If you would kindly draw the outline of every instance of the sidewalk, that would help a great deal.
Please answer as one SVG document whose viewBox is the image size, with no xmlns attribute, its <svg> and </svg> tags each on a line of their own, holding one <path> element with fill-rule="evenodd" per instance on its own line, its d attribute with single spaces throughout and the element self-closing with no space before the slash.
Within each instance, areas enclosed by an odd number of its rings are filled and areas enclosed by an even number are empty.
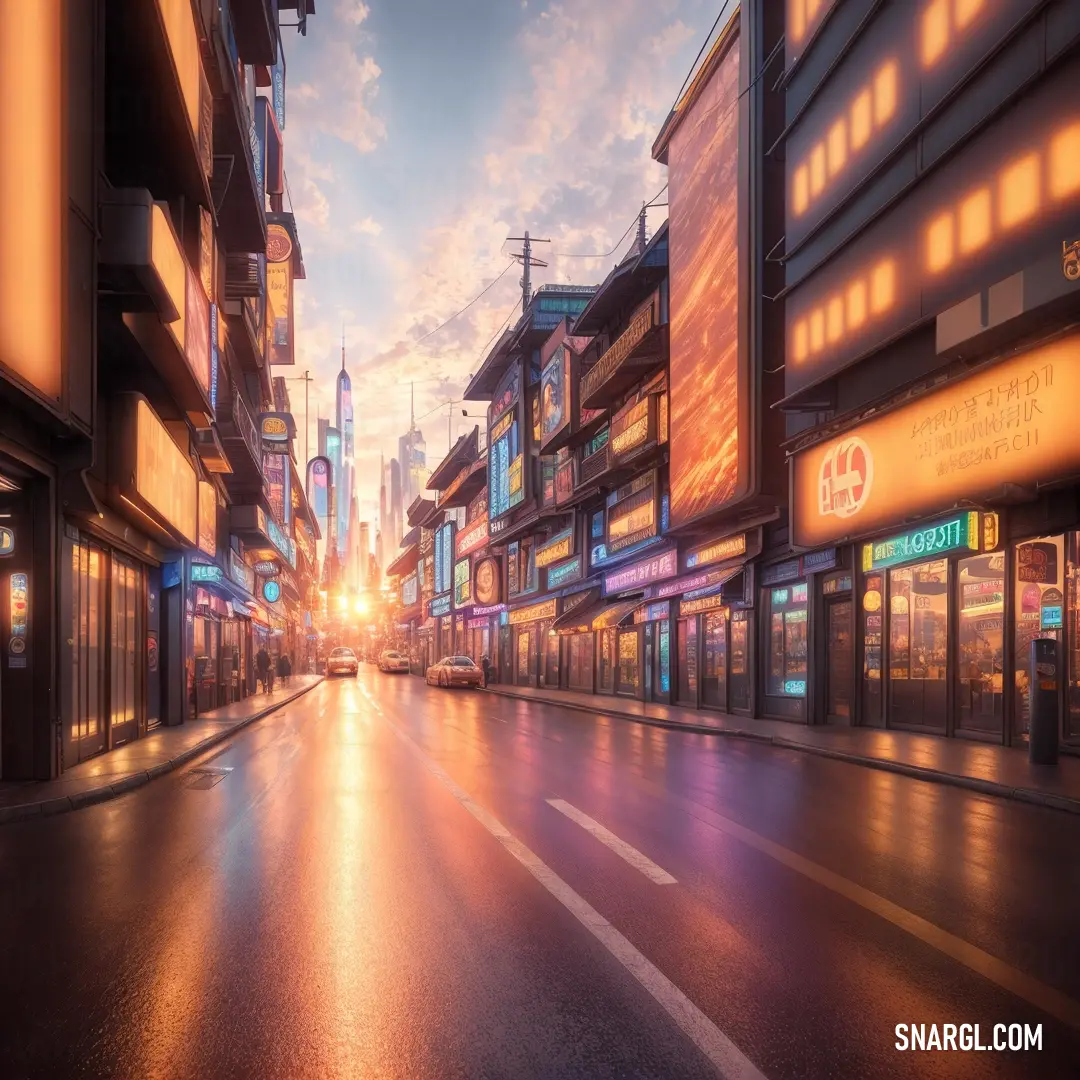
<svg viewBox="0 0 1080 1080">
<path fill-rule="evenodd" d="M 103 753 L 64 771 L 60 778 L 50 781 L 10 781 L 0 783 L 0 824 L 33 816 L 60 813 L 116 797 L 184 764 L 214 745 L 227 739 L 239 730 L 284 706 L 311 690 L 323 680 L 322 675 L 295 675 L 287 688 L 276 689 L 269 694 L 259 693 L 176 726 L 162 727 L 113 751 Z"/>
<path fill-rule="evenodd" d="M 1062 755 L 1056 768 L 1030 766 L 1025 750 L 962 739 L 950 739 L 900 731 L 844 726 L 809 726 L 792 722 L 764 720 L 570 691 L 543 690 L 495 684 L 488 691 L 508 697 L 545 702 L 566 708 L 624 718 L 651 725 L 742 738 L 903 774 L 928 781 L 963 787 L 987 794 L 1050 807 L 1080 814 L 1080 757 Z"/>
</svg>

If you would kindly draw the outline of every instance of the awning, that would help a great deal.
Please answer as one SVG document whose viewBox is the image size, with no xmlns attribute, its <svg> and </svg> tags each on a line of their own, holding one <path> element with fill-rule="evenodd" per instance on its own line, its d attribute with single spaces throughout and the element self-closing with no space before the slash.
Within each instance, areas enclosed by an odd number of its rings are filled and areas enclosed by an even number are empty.
<svg viewBox="0 0 1080 1080">
<path fill-rule="evenodd" d="M 595 600 L 583 602 L 557 618 L 553 624 L 553 628 L 557 633 L 568 634 L 586 632 L 613 627 L 619 624 L 624 617 L 641 604 L 640 598 L 628 601 L 607 602 L 599 598 L 598 593 Z"/>
<path fill-rule="evenodd" d="M 411 544 L 387 567 L 385 573 L 387 577 L 407 575 L 416 569 L 419 558 L 419 551 L 418 544 Z"/>
<path fill-rule="evenodd" d="M 747 561 L 740 559 L 737 563 L 719 567 L 706 569 L 649 587 L 645 591 L 646 598 L 650 600 L 659 600 L 682 596 L 686 594 L 703 595 L 707 592 L 717 591 L 726 583 L 742 572 Z"/>
</svg>

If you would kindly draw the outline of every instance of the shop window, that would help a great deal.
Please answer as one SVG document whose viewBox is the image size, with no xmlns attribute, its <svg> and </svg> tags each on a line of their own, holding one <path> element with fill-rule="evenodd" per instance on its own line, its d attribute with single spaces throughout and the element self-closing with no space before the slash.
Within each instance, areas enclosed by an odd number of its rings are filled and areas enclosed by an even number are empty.
<svg viewBox="0 0 1080 1080">
<path fill-rule="evenodd" d="M 532 653 L 531 646 L 531 633 L 526 630 L 520 630 L 517 636 L 517 676 L 519 684 L 528 682 L 530 673 L 530 661 Z"/>
<path fill-rule="evenodd" d="M 601 690 L 608 692 L 614 692 L 615 673 L 615 632 L 614 627 L 599 631 L 600 643 L 600 656 L 599 673 Z"/>
<path fill-rule="evenodd" d="M 639 694 L 641 675 L 639 657 L 639 634 L 636 630 L 620 632 L 618 641 L 619 657 L 619 680 L 618 691 L 623 694 L 634 695 Z"/>
<path fill-rule="evenodd" d="M 670 693 L 670 623 L 668 619 L 663 619 L 658 625 L 658 657 L 659 679 L 659 692 L 666 697 Z"/>
<path fill-rule="evenodd" d="M 770 623 L 767 693 L 776 696 L 804 697 L 806 693 L 808 656 L 807 643 L 808 590 L 806 582 L 767 590 L 770 616 Z"/>
<path fill-rule="evenodd" d="M 945 559 L 890 570 L 889 591 L 889 719 L 892 724 L 945 729 L 949 612 L 948 563 Z"/>
<path fill-rule="evenodd" d="M 705 704 L 723 708 L 727 706 L 727 612 L 722 610 L 705 615 L 703 620 L 704 668 L 702 694 Z"/>
<path fill-rule="evenodd" d="M 967 558 L 958 563 L 959 613 L 957 691 L 957 726 L 966 730 L 1000 733 L 1002 724 L 1003 660 L 1003 620 L 1005 587 L 1004 552 Z"/>
<path fill-rule="evenodd" d="M 1014 628 L 1015 660 L 1013 737 L 1022 741 L 1027 739 L 1030 725 L 1030 643 L 1037 638 L 1061 639 L 1063 635 L 1065 606 L 1064 589 L 1065 562 L 1064 535 L 1054 537 L 1041 537 L 1016 544 L 1014 551 Z"/>
<path fill-rule="evenodd" d="M 569 636 L 569 669 L 568 684 L 571 689 L 591 691 L 592 687 L 592 673 L 594 658 L 594 635 L 590 633 L 580 633 Z"/>
<path fill-rule="evenodd" d="M 678 625 L 680 657 L 678 677 L 679 685 L 679 700 L 692 705 L 697 705 L 698 667 L 698 619 L 696 615 L 680 620 Z"/>
</svg>

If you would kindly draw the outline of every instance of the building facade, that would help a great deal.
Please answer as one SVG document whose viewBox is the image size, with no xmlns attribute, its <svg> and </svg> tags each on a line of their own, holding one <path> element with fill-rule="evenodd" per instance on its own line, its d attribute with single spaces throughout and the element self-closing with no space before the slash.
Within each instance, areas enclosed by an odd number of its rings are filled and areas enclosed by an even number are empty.
<svg viewBox="0 0 1080 1080">
<path fill-rule="evenodd" d="M 276 413 L 268 370 L 289 338 L 287 310 L 276 312 L 266 278 L 287 279 L 285 295 L 304 272 L 292 216 L 281 212 L 284 62 L 276 17 L 252 18 L 253 5 L 89 2 L 44 5 L 14 19 L 0 49 L 0 73 L 18 72 L 31 62 L 44 80 L 39 95 L 6 86 L 10 101 L 20 100 L 21 127 L 6 132 L 12 151 L 0 166 L 7 191 L 20 202 L 21 223 L 0 249 L 0 580 L 0 776 L 49 779 L 78 762 L 253 691 L 250 662 L 260 623 L 274 631 L 276 614 L 258 599 L 251 535 L 295 575 L 294 541 L 280 521 L 272 526 L 258 416 Z M 132 109 L 133 95 L 153 107 Z"/>
</svg>

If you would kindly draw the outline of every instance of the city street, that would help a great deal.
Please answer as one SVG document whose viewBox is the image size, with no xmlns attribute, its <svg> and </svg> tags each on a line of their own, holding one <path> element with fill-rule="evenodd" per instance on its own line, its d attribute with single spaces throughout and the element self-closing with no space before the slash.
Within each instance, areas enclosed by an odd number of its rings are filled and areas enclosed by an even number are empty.
<svg viewBox="0 0 1080 1080">
<path fill-rule="evenodd" d="M 332 679 L 190 765 L 108 803 L 0 828 L 0 969 L 5 973 L 0 1072 L 5 1077 L 695 1078 L 700 1077 L 1066 1077 L 1080 1058 L 1080 937 L 1077 933 L 1080 818 L 808 755 L 698 734 L 671 731 L 470 691 L 445 691 L 362 664 L 358 678 Z M 995 1023 L 1042 1025 L 1042 1050 L 1022 1052 L 897 1052 L 895 1027 L 900 1024 L 979 1024 L 982 1043 L 992 1043 Z"/>
</svg>

